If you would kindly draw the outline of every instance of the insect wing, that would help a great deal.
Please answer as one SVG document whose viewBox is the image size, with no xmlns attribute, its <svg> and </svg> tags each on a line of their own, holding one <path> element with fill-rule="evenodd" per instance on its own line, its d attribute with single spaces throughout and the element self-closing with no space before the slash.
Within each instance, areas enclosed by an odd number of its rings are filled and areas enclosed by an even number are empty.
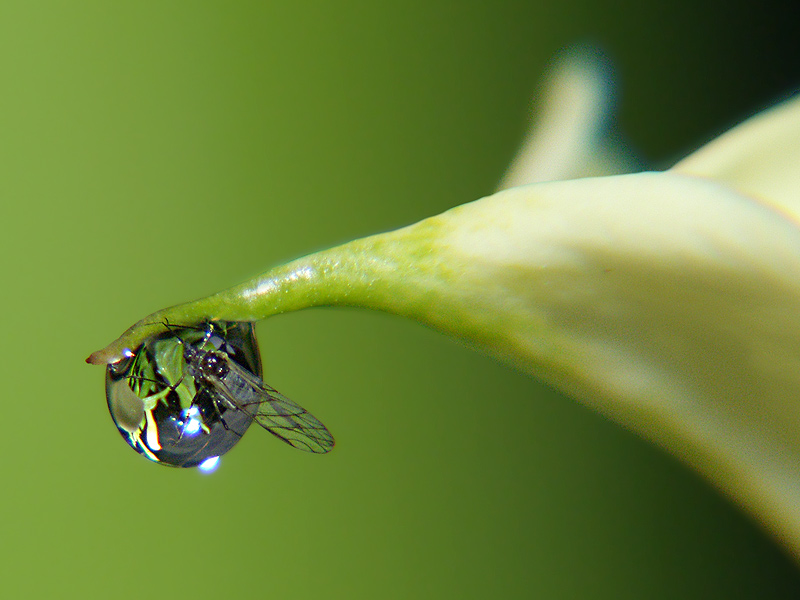
<svg viewBox="0 0 800 600">
<path fill-rule="evenodd" d="M 259 425 L 277 437 L 295 448 L 316 453 L 327 453 L 332 449 L 335 443 L 334 439 L 323 423 L 303 408 L 237 365 L 234 361 L 228 360 L 229 373 L 221 380 L 214 381 L 219 391 L 231 402 L 240 409 L 252 415 Z M 244 387 L 249 388 L 245 393 Z"/>
</svg>

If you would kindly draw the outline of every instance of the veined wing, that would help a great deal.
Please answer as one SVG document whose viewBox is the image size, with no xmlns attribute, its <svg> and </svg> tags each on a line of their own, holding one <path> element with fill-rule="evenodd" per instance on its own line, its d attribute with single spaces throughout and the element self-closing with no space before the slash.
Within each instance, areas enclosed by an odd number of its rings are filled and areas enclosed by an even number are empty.
<svg viewBox="0 0 800 600">
<path fill-rule="evenodd" d="M 318 453 L 328 453 L 335 444 L 334 438 L 324 425 L 309 412 L 255 376 L 245 370 L 231 360 L 226 360 L 230 371 L 221 379 L 216 379 L 214 384 L 220 387 L 219 391 L 239 408 L 252 415 L 259 425 L 283 441 L 298 449 Z"/>
</svg>

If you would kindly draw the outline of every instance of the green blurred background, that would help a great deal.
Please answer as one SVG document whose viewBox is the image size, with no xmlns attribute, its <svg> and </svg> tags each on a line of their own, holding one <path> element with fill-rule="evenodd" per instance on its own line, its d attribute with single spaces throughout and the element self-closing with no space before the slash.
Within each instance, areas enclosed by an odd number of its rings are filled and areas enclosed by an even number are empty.
<svg viewBox="0 0 800 600">
<path fill-rule="evenodd" d="M 2 413 L 0 515 L 0 597 L 51 597 L 512 598 L 784 598 L 800 594 L 800 570 L 756 524 L 677 461 L 543 385 L 412 322 L 367 311 L 320 309 L 275 318 L 258 326 L 267 381 L 317 414 L 338 437 L 336 452 L 323 457 L 297 452 L 262 433 L 249 434 L 210 476 L 153 465 L 126 447 L 106 412 L 102 369 L 83 364 L 84 357 L 150 311 L 225 288 L 285 260 L 365 234 L 395 228 L 491 192 L 521 139 L 536 83 L 558 50 L 576 43 L 600 46 L 618 69 L 619 123 L 649 164 L 663 166 L 800 85 L 797 24 L 785 4 L 565 0 L 554 2 L 412 0 L 393 5 L 357 0 L 324 3 L 1 1 L 0 6 L 0 191 L 3 263 Z"/>
</svg>

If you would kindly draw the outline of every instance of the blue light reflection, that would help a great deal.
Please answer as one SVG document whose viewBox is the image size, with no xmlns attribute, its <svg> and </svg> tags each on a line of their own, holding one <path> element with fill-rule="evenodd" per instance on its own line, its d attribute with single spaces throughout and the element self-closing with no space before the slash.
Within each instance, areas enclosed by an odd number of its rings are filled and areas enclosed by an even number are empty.
<svg viewBox="0 0 800 600">
<path fill-rule="evenodd" d="M 194 436 L 202 429 L 202 422 L 199 417 L 199 410 L 195 405 L 184 411 L 184 416 L 183 414 L 184 422 L 183 435 Z"/>
<path fill-rule="evenodd" d="M 207 459 L 198 465 L 198 469 L 202 472 L 206 473 L 210 473 L 214 471 L 217 467 L 220 460 L 220 456 L 215 456 Z"/>
</svg>

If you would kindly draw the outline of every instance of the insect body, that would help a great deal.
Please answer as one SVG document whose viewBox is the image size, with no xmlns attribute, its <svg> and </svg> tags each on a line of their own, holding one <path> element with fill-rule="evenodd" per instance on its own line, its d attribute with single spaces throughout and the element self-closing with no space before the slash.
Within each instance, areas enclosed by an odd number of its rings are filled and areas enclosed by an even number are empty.
<svg viewBox="0 0 800 600">
<path fill-rule="evenodd" d="M 151 460 L 167 465 L 183 467 L 201 466 L 231 449 L 254 421 L 293 447 L 318 453 L 328 452 L 334 445 L 333 437 L 315 417 L 262 381 L 259 355 L 252 325 L 248 323 L 213 322 L 202 329 L 168 327 L 165 333 L 148 340 L 130 357 L 110 366 L 107 371 L 106 386 L 109 409 L 121 434 L 133 448 Z"/>
<path fill-rule="evenodd" d="M 317 453 L 326 453 L 334 447 L 334 439 L 325 426 L 307 411 L 232 361 L 225 352 L 201 350 L 187 345 L 184 354 L 188 374 L 215 391 L 218 401 L 233 409 L 237 409 L 252 416 L 259 425 L 280 439 L 296 448 Z"/>
</svg>

